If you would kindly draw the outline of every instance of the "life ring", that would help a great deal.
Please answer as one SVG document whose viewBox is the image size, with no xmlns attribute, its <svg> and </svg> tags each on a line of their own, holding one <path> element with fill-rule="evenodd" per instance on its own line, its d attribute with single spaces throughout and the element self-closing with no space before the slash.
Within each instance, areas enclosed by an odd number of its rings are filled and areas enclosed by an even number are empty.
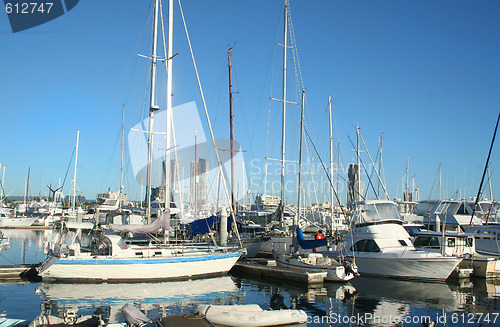
<svg viewBox="0 0 500 327">
<path fill-rule="evenodd" d="M 315 234 L 315 240 L 319 240 L 324 239 L 324 235 L 320 232 L 319 232 Z"/>
</svg>

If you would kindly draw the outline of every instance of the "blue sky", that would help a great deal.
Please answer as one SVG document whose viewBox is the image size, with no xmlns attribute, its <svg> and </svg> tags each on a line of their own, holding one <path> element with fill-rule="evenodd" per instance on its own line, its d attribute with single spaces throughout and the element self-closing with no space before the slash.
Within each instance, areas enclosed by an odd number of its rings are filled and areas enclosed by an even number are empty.
<svg viewBox="0 0 500 327">
<path fill-rule="evenodd" d="M 402 178 L 405 174 L 407 155 L 410 159 L 410 172 L 420 190 L 420 198 L 438 197 L 436 173 L 442 164 L 442 192 L 446 197 L 474 196 L 477 192 L 500 107 L 500 41 L 499 2 L 454 0 L 418 1 L 291 1 L 292 22 L 307 101 L 307 131 L 315 138 L 318 152 L 327 166 L 329 161 L 328 96 L 332 94 L 335 119 L 334 148 L 341 144 L 340 160 L 343 167 L 356 159 L 350 140 L 356 142 L 355 128 L 358 124 L 372 158 L 377 156 L 380 134 L 384 133 L 383 159 L 386 185 L 391 198 L 400 197 Z M 0 76 L 2 127 L 0 131 L 0 162 L 6 167 L 4 188 L 7 195 L 22 195 L 29 166 L 31 171 L 30 195 L 39 195 L 40 183 L 56 185 L 66 174 L 76 142 L 76 132 L 80 130 L 77 178 L 78 190 L 88 198 L 119 186 L 121 115 L 122 102 L 126 107 L 125 127 L 127 131 L 143 118 L 142 110 L 149 106 L 147 93 L 149 62 L 136 55 L 150 53 L 151 7 L 147 0 L 85 0 L 60 18 L 26 31 L 12 34 L 6 13 L 0 14 L 1 64 Z M 182 3 L 210 115 L 218 138 L 228 138 L 227 49 L 233 47 L 235 106 L 235 137 L 246 151 L 247 168 L 255 192 L 262 192 L 262 168 L 265 157 L 280 157 L 281 105 L 268 99 L 281 97 L 281 70 L 282 50 L 276 43 L 282 43 L 283 3 L 279 0 L 236 1 L 224 0 L 206 1 L 184 0 Z M 202 107 L 178 7 L 175 0 L 174 46 L 173 87 L 173 106 L 193 101 Z M 287 160 L 298 160 L 299 107 L 290 105 L 287 114 Z M 490 165 L 494 197 L 500 194 L 498 163 L 500 152 L 498 142 L 493 149 Z M 125 188 L 131 199 L 138 199 L 142 193 L 129 170 L 125 175 Z M 292 79 L 295 74 L 290 53 L 288 101 L 299 101 Z M 278 167 L 275 161 L 270 168 L 269 181 L 279 181 Z M 63 194 L 68 195 L 73 170 L 71 165 Z M 291 203 L 297 201 L 291 189 L 286 198 Z M 309 146 L 306 155 L 316 157 L 314 150 Z M 289 180 L 296 181 L 296 173 L 289 172 Z M 365 151 L 362 161 L 370 165 Z M 339 192 L 345 199 L 345 188 Z"/>
</svg>

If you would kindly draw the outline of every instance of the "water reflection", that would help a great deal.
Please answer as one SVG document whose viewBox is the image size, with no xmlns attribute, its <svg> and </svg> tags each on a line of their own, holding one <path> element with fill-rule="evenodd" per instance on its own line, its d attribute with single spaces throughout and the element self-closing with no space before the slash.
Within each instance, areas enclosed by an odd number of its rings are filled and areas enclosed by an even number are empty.
<svg viewBox="0 0 500 327">
<path fill-rule="evenodd" d="M 196 304 L 258 304 L 267 308 L 273 294 L 279 291 L 284 297 L 286 305 L 306 311 L 310 319 L 308 326 L 422 326 L 423 317 L 429 317 L 440 326 L 448 325 L 459 326 L 500 325 L 500 318 L 490 322 L 477 320 L 478 315 L 500 314 L 500 280 L 484 280 L 478 279 L 463 282 L 431 283 L 362 277 L 357 277 L 347 284 L 326 283 L 318 286 L 297 285 L 284 280 L 276 281 L 228 276 L 206 279 L 153 283 L 115 284 L 56 284 L 19 282 L 13 283 L 0 283 L 0 312 L 10 317 L 31 320 L 39 314 L 56 314 L 69 309 L 78 311 L 81 315 L 102 313 L 112 322 L 124 322 L 119 309 L 126 303 L 135 303 L 152 318 L 191 313 Z M 44 259 L 43 249 L 44 241 L 54 240 L 54 233 L 50 231 L 4 230 L 4 234 L 10 238 L 11 247 L 0 252 L 0 263 L 38 263 Z M 475 320 L 463 319 L 464 315 L 472 314 Z"/>
<path fill-rule="evenodd" d="M 71 309 L 81 314 L 106 313 L 106 319 L 113 323 L 125 321 L 120 311 L 124 304 L 132 303 L 136 305 L 152 319 L 167 315 L 176 314 L 183 311 L 191 311 L 193 306 L 200 303 L 215 304 L 224 304 L 227 300 L 238 296 L 238 289 L 232 277 L 226 276 L 212 278 L 155 283 L 133 283 L 127 284 L 123 283 L 111 284 L 59 284 L 43 283 L 38 287 L 42 300 L 41 313 L 56 315 Z"/>
</svg>

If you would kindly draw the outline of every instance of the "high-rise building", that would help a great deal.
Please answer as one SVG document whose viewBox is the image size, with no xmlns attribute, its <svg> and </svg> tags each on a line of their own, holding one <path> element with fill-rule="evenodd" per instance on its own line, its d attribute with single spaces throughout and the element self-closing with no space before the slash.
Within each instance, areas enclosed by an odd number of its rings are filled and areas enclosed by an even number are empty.
<svg viewBox="0 0 500 327">
<path fill-rule="evenodd" d="M 199 158 L 197 162 L 195 161 L 191 161 L 190 178 L 190 199 L 191 207 L 199 209 L 202 205 L 208 202 L 208 192 L 209 174 L 209 170 L 208 161 L 203 158 Z"/>
</svg>

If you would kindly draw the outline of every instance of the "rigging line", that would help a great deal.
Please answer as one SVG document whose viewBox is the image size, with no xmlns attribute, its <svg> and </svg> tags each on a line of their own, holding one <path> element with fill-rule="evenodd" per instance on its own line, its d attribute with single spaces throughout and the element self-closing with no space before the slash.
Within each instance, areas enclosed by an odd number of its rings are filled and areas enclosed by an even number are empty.
<svg viewBox="0 0 500 327">
<path fill-rule="evenodd" d="M 298 49 L 296 41 L 295 36 L 292 19 L 290 8 L 288 12 L 289 16 L 288 22 L 289 21 L 290 36 L 292 45 L 292 53 L 294 61 L 294 68 L 295 76 L 297 83 L 297 91 L 296 89 L 297 94 L 300 94 L 300 90 L 305 89 L 299 58 Z M 307 115 L 310 126 L 313 126 L 309 109 L 308 104 L 307 97 L 305 100 L 305 106 L 307 113 Z M 316 144 L 316 141 L 314 133 L 312 133 L 312 138 L 314 143 Z"/>
<path fill-rule="evenodd" d="M 223 179 L 223 184 L 227 200 L 230 201 L 231 198 L 228 190 L 227 181 L 224 176 L 223 168 L 222 164 L 216 144 L 215 137 L 213 131 L 211 121 L 208 112 L 199 74 L 194 56 L 194 54 L 188 32 L 186 22 L 182 8 L 180 0 L 178 0 L 179 7 L 184 26 L 185 31 L 189 47 L 194 68 L 195 71 L 204 109 L 211 136 L 214 149 L 222 179 Z M 236 224 L 232 224 L 234 232 L 237 236 L 241 246 L 243 246 L 240 237 Z M 231 216 L 236 217 L 235 213 L 232 206 L 229 206 Z"/>
<path fill-rule="evenodd" d="M 432 194 L 435 184 L 437 178 L 439 174 L 439 167 L 438 170 L 436 173 L 436 175 L 433 182 L 430 193 L 429 192 L 428 202 L 432 196 Z"/>
<path fill-rule="evenodd" d="M 114 90 L 112 95 L 110 104 L 107 105 L 105 110 L 103 119 L 101 119 L 99 124 L 96 129 L 98 132 L 93 134 L 89 141 L 91 145 L 91 147 L 95 147 L 95 144 L 97 144 L 99 139 L 104 133 L 103 131 L 107 130 L 105 125 L 108 120 L 109 122 L 110 112 L 113 113 L 113 109 L 109 109 L 114 106 L 113 104 L 119 92 L 120 85 L 122 85 L 125 79 L 125 76 L 131 65 L 132 59 L 136 56 L 132 55 L 129 59 L 127 63 L 126 67 L 122 74 L 118 83 Z M 137 41 L 136 46 L 134 50 L 138 49 L 139 42 L 143 37 L 148 23 L 150 19 L 152 14 L 151 9 L 149 14 L 140 37 Z M 81 158 L 82 162 L 87 160 L 85 153 Z M 126 92 L 127 95 L 132 92 Z"/>
<path fill-rule="evenodd" d="M 383 184 L 380 176 L 378 171 L 377 170 L 374 162 L 366 145 L 363 137 L 361 133 L 360 132 L 360 136 L 367 153 L 372 164 L 372 166 L 382 186 L 386 196 L 387 200 L 390 200 L 390 198 L 386 189 L 385 184 Z M 378 195 L 376 191 L 374 189 L 375 196 L 376 194 L 378 199 Z M 371 181 L 371 178 L 368 179 Z"/>
<path fill-rule="evenodd" d="M 292 19 L 291 8 L 289 2 L 288 5 L 288 19 L 289 31 L 292 45 L 292 52 L 294 60 L 295 66 L 294 64 L 296 79 L 299 82 L 298 88 L 297 91 L 299 95 L 302 92 L 299 90 L 305 89 L 301 71 L 298 52 L 298 49 L 296 45 L 296 41 L 295 36 Z"/>
<path fill-rule="evenodd" d="M 239 95 L 233 98 L 237 104 L 235 107 L 236 111 L 237 111 L 235 115 L 233 112 L 234 118 L 241 117 L 238 119 L 234 119 L 237 128 L 235 129 L 238 131 L 243 131 L 239 133 L 240 136 L 245 135 L 246 139 L 250 139 L 250 133 L 248 129 L 248 124 L 240 123 L 243 122 L 249 121 L 244 114 L 249 112 L 245 109 L 241 100 L 241 96 L 239 90 L 240 90 L 238 80 L 237 68 L 232 61 L 232 69 L 233 73 L 232 75 L 233 89 L 237 90 L 232 93 Z M 251 153 L 251 148 L 249 145 L 246 150 Z M 241 140 L 243 139 L 241 136 Z"/>
<path fill-rule="evenodd" d="M 369 179 L 370 178 L 372 178 L 374 173 L 377 173 L 376 168 L 373 167 L 370 173 Z M 380 199 L 378 190 L 375 195 L 377 199 Z M 377 161 L 379 153 L 379 152 L 378 150 L 375 158 L 375 161 Z M 380 178 L 379 180 L 379 184 L 381 184 L 380 182 Z"/>
<path fill-rule="evenodd" d="M 475 201 L 472 214 L 471 213 L 471 218 L 469 224 L 471 226 L 472 222 L 474 216 L 481 192 L 482 187 L 484 180 L 488 167 L 491 154 L 494 143 L 496 136 L 497 131 L 499 122 L 500 120 L 500 112 L 499 112 L 491 143 L 490 147 L 485 166 L 480 184 L 477 195 Z"/>
<path fill-rule="evenodd" d="M 111 159 L 115 156 L 116 150 L 118 143 L 121 139 L 121 125 L 117 136 L 116 137 L 114 145 L 110 155 L 110 159 L 107 166 L 105 173 L 105 178 L 102 179 L 101 188 L 100 186 L 101 191 L 103 189 L 105 184 L 108 183 L 107 179 L 111 174 L 112 166 L 112 161 Z M 112 180 L 114 183 L 116 180 L 116 175 L 113 177 L 109 177 L 109 183 L 108 185 L 112 184 Z"/>
<path fill-rule="evenodd" d="M 316 175 L 314 172 L 315 162 L 313 154 L 310 148 L 310 141 L 306 140 L 305 145 L 306 156 L 307 160 L 306 162 L 309 167 L 309 171 L 310 179 L 312 184 L 313 192 L 315 199 L 316 203 L 319 203 L 318 198 L 317 192 L 318 192 L 317 186 L 315 182 L 314 175 Z M 311 197 L 310 192 L 306 192 L 310 199 Z M 309 191 L 311 191 L 308 189 L 304 189 L 304 192 Z"/>
<path fill-rule="evenodd" d="M 368 184 L 371 186 L 374 193 L 376 195 L 377 193 L 372 182 L 368 173 L 368 171 L 362 160 L 360 159 L 363 169 L 368 179 Z M 364 199 L 366 199 L 366 196 L 368 192 L 368 186 L 367 189 L 364 195 L 358 192 L 357 193 Z M 348 137 L 348 138 L 352 146 L 355 148 L 355 146 L 353 142 L 349 136 Z M 361 176 L 358 176 L 358 178 L 361 178 Z"/>
<path fill-rule="evenodd" d="M 273 83 L 275 75 L 275 60 L 270 60 L 267 66 L 267 71 L 266 76 L 268 76 L 271 70 L 272 74 L 270 81 L 270 86 L 269 95 L 266 101 L 268 105 L 268 118 L 267 123 L 268 121 L 266 140 L 266 147 L 265 156 L 268 157 L 269 145 L 269 127 L 270 117 L 271 105 L 272 101 L 267 101 L 272 98 L 273 90 Z M 254 138 L 257 125 L 259 121 L 258 118 L 264 99 L 263 95 L 262 95 L 259 101 L 258 111 L 254 123 L 254 134 L 253 134 L 250 142 L 250 146 L 252 146 Z M 277 47 L 273 46 L 273 50 L 274 54 L 270 58 L 276 58 Z M 267 83 L 267 82 L 263 83 L 263 89 Z M 274 38 L 277 39 L 277 36 Z M 263 94 L 263 90 L 262 93 Z"/>
<path fill-rule="evenodd" d="M 136 58 L 135 52 L 136 54 L 138 51 L 140 40 L 142 40 L 144 36 L 146 30 L 153 13 L 151 9 L 151 4 L 150 7 L 148 18 L 147 18 L 142 31 L 139 38 L 138 39 L 133 51 L 134 55 L 130 56 L 130 57 L 125 70 L 118 84 L 121 85 L 125 77 L 125 75 L 131 65 L 133 58 Z M 130 80 L 130 85 L 129 85 L 128 89 L 129 91 L 132 87 L 132 83 Z M 135 71 L 135 69 L 136 65 L 134 65 L 133 71 Z M 113 98 L 114 100 L 116 97 L 116 92 Z M 132 92 L 126 92 L 127 95 L 131 93 Z"/>
<path fill-rule="evenodd" d="M 70 169 L 71 163 L 72 163 L 74 154 L 75 154 L 76 148 L 74 148 L 69 162 L 68 165 L 65 176 L 63 180 L 63 182 L 61 188 L 62 189 L 63 189 L 68 173 Z"/>
<path fill-rule="evenodd" d="M 327 169 L 324 164 L 319 154 L 317 149 L 314 144 L 312 144 L 313 148 L 314 149 L 317 156 L 328 179 L 331 187 L 338 202 L 340 207 L 342 207 L 340 200 L 336 191 L 334 187 L 331 179 L 328 173 Z M 307 133 L 307 129 L 304 129 L 304 131 L 306 135 L 310 140 L 311 138 L 308 132 Z M 347 220 L 347 214 L 343 211 L 345 210 L 341 210 L 341 213 L 345 215 L 344 216 Z"/>
</svg>

